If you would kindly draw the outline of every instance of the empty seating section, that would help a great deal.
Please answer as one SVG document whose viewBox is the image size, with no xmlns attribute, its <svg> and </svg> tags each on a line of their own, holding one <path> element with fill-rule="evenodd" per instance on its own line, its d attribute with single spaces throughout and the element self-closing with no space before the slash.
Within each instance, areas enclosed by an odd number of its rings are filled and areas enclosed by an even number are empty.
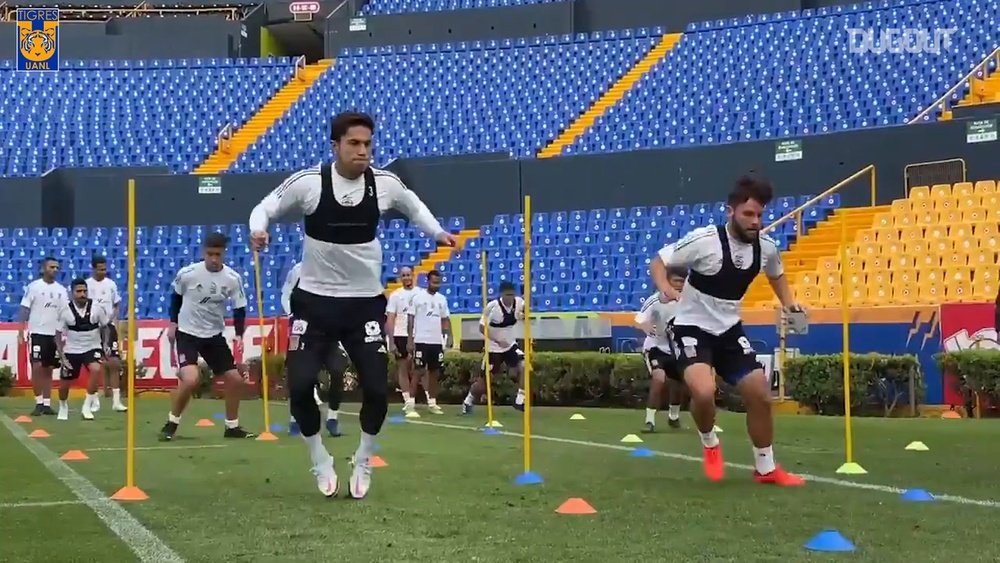
<svg viewBox="0 0 1000 563">
<path fill-rule="evenodd" d="M 360 15 L 374 16 L 379 15 L 416 12 L 432 12 L 479 8 L 490 8 L 549 3 L 563 0 L 370 0 L 360 11 Z"/>
<path fill-rule="evenodd" d="M 567 153 L 622 151 L 643 148 L 725 143 L 815 134 L 857 128 L 903 124 L 939 98 L 995 47 L 994 31 L 1000 24 L 1000 0 L 911 1 L 906 5 L 886 2 L 747 17 L 743 20 L 709 22 L 691 27 L 678 45 L 584 135 L 563 151 Z M 927 30 L 955 28 L 950 47 L 939 54 L 906 52 L 875 54 L 850 52 L 849 28 L 914 28 Z"/>
<path fill-rule="evenodd" d="M 217 135 L 226 124 L 240 126 L 292 76 L 294 67 L 291 59 L 108 61 L 64 61 L 60 72 L 28 74 L 14 71 L 10 59 L 0 66 L 0 138 L 0 173 L 6 176 L 38 176 L 55 167 L 167 166 L 174 172 L 188 172 L 214 149 Z"/>
<path fill-rule="evenodd" d="M 376 161 L 382 165 L 394 158 L 499 152 L 529 158 L 589 106 L 660 39 L 660 30 L 638 30 L 513 40 L 463 42 L 452 44 L 362 49 L 341 53 L 337 61 L 274 127 L 237 160 L 230 171 L 290 170 L 312 165 L 330 155 L 329 118 L 341 110 L 356 109 L 369 112 L 378 119 L 375 146 Z"/>
<path fill-rule="evenodd" d="M 877 215 L 871 228 L 859 231 L 855 242 L 848 249 L 850 289 L 847 301 L 852 305 L 901 305 L 994 300 L 998 291 L 1000 236 L 1000 194 L 993 179 L 974 183 L 964 182 L 951 185 L 912 187 L 908 198 L 894 201 L 889 211 Z M 820 306 L 839 305 L 843 289 L 840 278 L 840 259 L 831 256 L 820 260 L 816 271 L 801 273 L 796 281 L 796 292 L 804 302 Z"/>
</svg>

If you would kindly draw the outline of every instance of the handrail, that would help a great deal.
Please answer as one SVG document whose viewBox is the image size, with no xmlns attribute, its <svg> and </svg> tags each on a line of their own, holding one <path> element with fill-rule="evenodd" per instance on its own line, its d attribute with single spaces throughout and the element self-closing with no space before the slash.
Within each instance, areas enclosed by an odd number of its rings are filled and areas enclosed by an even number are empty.
<svg viewBox="0 0 1000 563">
<path fill-rule="evenodd" d="M 294 77 L 302 82 L 306 80 L 304 73 L 306 62 L 305 56 L 301 55 L 295 59 Z"/>
<path fill-rule="evenodd" d="M 914 124 L 918 122 L 928 115 L 933 110 L 937 109 L 941 111 L 947 110 L 948 100 L 952 95 L 965 85 L 965 83 L 974 78 L 974 75 L 987 66 L 992 58 L 997 58 L 997 68 L 1000 69 L 1000 46 L 998 46 L 959 81 L 934 102 L 907 123 Z"/>
<path fill-rule="evenodd" d="M 230 141 L 232 136 L 233 128 L 231 123 L 227 123 L 220 131 L 217 136 L 217 145 L 222 152 L 228 154 L 230 153 Z"/>
<path fill-rule="evenodd" d="M 876 175 L 876 169 L 874 165 L 870 164 L 851 175 L 788 213 L 765 227 L 760 231 L 765 234 L 773 230 L 779 225 L 794 217 L 796 221 L 797 232 L 802 233 L 802 212 L 816 203 L 850 183 L 866 173 L 870 171 L 871 173 L 870 189 L 871 193 L 871 206 L 875 207 L 877 198 Z"/>
<path fill-rule="evenodd" d="M 179 14 L 223 14 L 230 20 L 237 20 L 240 11 L 245 7 L 213 6 L 190 8 L 170 8 L 150 6 L 144 1 L 136 6 L 126 6 L 106 8 L 75 7 L 71 6 L 60 8 L 60 14 L 82 14 L 101 15 L 107 17 L 137 17 L 152 14 L 160 15 Z M 4 3 L 0 8 L 2 15 L 0 21 L 12 21 L 16 16 L 16 7 L 9 7 Z"/>
<path fill-rule="evenodd" d="M 343 0 L 340 4 L 333 9 L 333 10 L 323 19 L 328 20 L 338 12 L 342 8 L 346 5 L 348 4 L 349 0 Z"/>
</svg>

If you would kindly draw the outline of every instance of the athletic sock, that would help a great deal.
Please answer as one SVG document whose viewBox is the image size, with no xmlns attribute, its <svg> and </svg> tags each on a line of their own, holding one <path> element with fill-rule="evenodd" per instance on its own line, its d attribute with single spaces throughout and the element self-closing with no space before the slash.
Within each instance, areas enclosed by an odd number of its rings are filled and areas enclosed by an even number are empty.
<svg viewBox="0 0 1000 563">
<path fill-rule="evenodd" d="M 427 401 L 427 403 L 429 407 L 433 407 L 437 405 L 436 400 L 435 398 L 432 398 L 428 396 Z"/>
<path fill-rule="evenodd" d="M 426 390 L 425 389 L 425 394 L 427 401 L 428 405 L 432 404 L 431 402 L 434 400 Z"/>
<path fill-rule="evenodd" d="M 360 463 L 366 462 L 371 456 L 374 450 L 376 436 L 363 432 L 361 434 L 359 446 L 356 452 L 355 457 L 357 462 Z"/>
<path fill-rule="evenodd" d="M 97 394 L 96 392 L 94 393 L 87 393 L 84 405 L 86 408 L 90 408 L 93 403 L 97 398 Z"/>
<path fill-rule="evenodd" d="M 403 393 L 402 391 L 402 397 L 405 403 L 409 404 L 412 400 L 411 396 L 409 392 L 404 391 Z"/>
<path fill-rule="evenodd" d="M 474 397 L 470 390 L 463 402 L 465 405 L 472 406 L 474 403 Z"/>
<path fill-rule="evenodd" d="M 518 389 L 518 391 L 517 395 L 515 399 L 515 404 L 520 405 L 521 405 L 525 403 L 525 393 L 523 389 Z"/>
<path fill-rule="evenodd" d="M 754 447 L 753 450 L 756 471 L 760 474 L 767 474 L 772 472 L 777 468 L 774 459 L 772 445 L 764 448 L 760 448 Z"/>
<path fill-rule="evenodd" d="M 117 388 L 113 388 L 112 391 L 113 401 L 114 405 L 121 405 L 121 390 Z"/>
<path fill-rule="evenodd" d="M 180 424 L 181 420 L 181 416 L 175 416 L 172 412 L 168 412 L 168 422 L 176 424 Z"/>
<path fill-rule="evenodd" d="M 60 410 L 68 410 L 68 400 L 60 400 L 59 402 L 59 406 Z"/>
<path fill-rule="evenodd" d="M 335 409 L 328 409 L 326 419 L 329 420 L 338 420 L 338 417 L 339 411 Z"/>
<path fill-rule="evenodd" d="M 655 419 L 656 409 L 646 408 L 646 415 L 645 422 L 651 424 L 655 424 Z"/>
<path fill-rule="evenodd" d="M 716 433 L 714 429 L 708 432 L 699 432 L 702 443 L 704 447 L 710 448 L 718 446 L 720 442 Z"/>
<path fill-rule="evenodd" d="M 676 420 L 680 417 L 680 413 L 681 407 L 680 405 L 669 405 L 668 412 L 668 418 L 672 420 Z"/>
<path fill-rule="evenodd" d="M 322 438 L 319 432 L 318 432 L 311 436 L 303 436 L 309 450 L 311 460 L 313 465 L 317 467 L 332 461 L 332 458 L 323 443 Z"/>
<path fill-rule="evenodd" d="M 229 419 L 225 420 L 225 428 L 228 429 L 235 429 L 235 428 L 239 427 L 239 423 L 238 419 L 228 420 Z"/>
<path fill-rule="evenodd" d="M 290 416 L 290 424 L 295 424 L 297 422 L 294 416 Z"/>
<path fill-rule="evenodd" d="M 35 400 L 36 398 L 36 405 L 43 405 L 44 403 L 44 399 L 42 395 L 36 395 Z"/>
<path fill-rule="evenodd" d="M 43 405 L 47 407 L 51 407 L 51 398 L 43 398 L 42 403 Z"/>
</svg>

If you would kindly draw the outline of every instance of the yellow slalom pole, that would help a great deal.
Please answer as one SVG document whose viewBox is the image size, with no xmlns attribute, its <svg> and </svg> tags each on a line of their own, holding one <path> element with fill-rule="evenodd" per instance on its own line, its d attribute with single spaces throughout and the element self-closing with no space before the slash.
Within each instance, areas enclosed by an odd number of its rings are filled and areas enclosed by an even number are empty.
<svg viewBox="0 0 1000 563">
<path fill-rule="evenodd" d="M 531 381 L 533 350 L 533 346 L 531 334 L 531 238 L 532 234 L 531 223 L 531 201 L 530 196 L 525 196 L 523 212 L 524 232 L 524 329 L 523 333 L 524 347 L 524 389 L 525 395 L 523 433 L 523 473 L 514 481 L 519 484 L 537 484 L 543 481 L 541 477 L 531 471 L 531 418 L 532 402 Z"/>
<path fill-rule="evenodd" d="M 852 424 L 850 360 L 849 329 L 850 320 L 848 299 L 851 292 L 850 264 L 848 258 L 847 248 L 848 244 L 846 214 L 840 217 L 840 261 L 842 334 L 842 362 L 845 416 L 844 420 L 845 444 L 845 463 L 837 469 L 837 473 L 846 474 L 863 474 L 867 473 L 859 464 L 854 461 L 853 452 L 853 439 Z"/>
<path fill-rule="evenodd" d="M 111 498 L 120 501 L 136 501 L 147 500 L 148 496 L 135 483 L 135 413 L 136 409 L 135 394 L 135 345 L 137 333 L 136 329 L 135 308 L 136 273 L 135 269 L 136 259 L 136 228 L 135 179 L 129 179 L 127 185 L 127 206 L 128 300 L 127 345 L 123 359 L 126 363 L 127 389 L 127 404 L 126 473 L 125 486 L 118 490 Z"/>
<path fill-rule="evenodd" d="M 487 428 L 493 428 L 495 421 L 493 414 L 491 368 L 488 347 L 489 337 L 489 320 L 486 315 L 488 301 L 487 278 L 487 261 L 485 249 L 480 249 L 481 259 L 481 265 L 483 316 L 484 348 L 484 374 L 486 386 L 487 398 Z"/>
<path fill-rule="evenodd" d="M 262 289 L 260 269 L 259 252 L 254 249 L 253 254 L 258 323 L 261 342 L 261 381 L 264 424 L 264 430 L 256 439 L 262 441 L 277 441 L 277 436 L 271 432 L 269 412 L 269 380 L 267 370 L 267 344 L 262 306 Z"/>
</svg>

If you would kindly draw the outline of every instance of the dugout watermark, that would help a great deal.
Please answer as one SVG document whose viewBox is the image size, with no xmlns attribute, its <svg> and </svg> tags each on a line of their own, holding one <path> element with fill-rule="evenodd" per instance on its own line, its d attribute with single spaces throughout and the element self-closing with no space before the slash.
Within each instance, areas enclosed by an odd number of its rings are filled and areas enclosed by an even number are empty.
<svg viewBox="0 0 1000 563">
<path fill-rule="evenodd" d="M 952 36 L 958 32 L 957 28 L 922 29 L 916 28 L 888 28 L 880 30 L 869 28 L 848 28 L 848 52 L 855 54 L 885 54 L 918 53 L 939 54 L 950 51 L 953 43 Z"/>
</svg>

